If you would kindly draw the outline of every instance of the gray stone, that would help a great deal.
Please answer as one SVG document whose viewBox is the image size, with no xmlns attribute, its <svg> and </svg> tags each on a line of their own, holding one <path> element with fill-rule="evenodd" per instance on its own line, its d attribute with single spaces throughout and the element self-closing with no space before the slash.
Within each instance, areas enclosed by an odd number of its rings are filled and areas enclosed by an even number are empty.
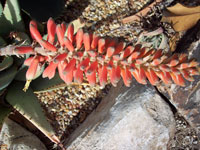
<svg viewBox="0 0 200 150">
<path fill-rule="evenodd" d="M 2 127 L 2 129 L 0 135 L 0 140 L 3 144 L 7 145 L 7 149 L 12 150 L 46 150 L 46 148 L 42 142 L 34 135 L 13 121 L 7 118 L 4 123 Z"/>
<path fill-rule="evenodd" d="M 156 92 L 153 87 L 141 85 L 135 82 L 130 88 L 125 87 L 121 84 L 116 88 L 112 88 L 107 97 L 104 98 L 97 108 L 75 132 L 65 141 L 65 145 L 68 150 L 134 150 L 166 150 L 170 138 L 173 137 L 175 128 L 175 123 L 172 112 L 170 108 L 166 103 Z"/>
</svg>

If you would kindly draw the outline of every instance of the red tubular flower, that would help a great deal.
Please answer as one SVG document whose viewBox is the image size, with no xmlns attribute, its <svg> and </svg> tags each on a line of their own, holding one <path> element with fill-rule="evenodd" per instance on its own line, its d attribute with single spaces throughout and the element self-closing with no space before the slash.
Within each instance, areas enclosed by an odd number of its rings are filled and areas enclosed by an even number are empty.
<svg viewBox="0 0 200 150">
<path fill-rule="evenodd" d="M 102 38 L 98 40 L 98 51 L 99 53 L 103 53 L 105 47 L 106 41 L 106 40 Z"/>
<path fill-rule="evenodd" d="M 47 23 L 47 29 L 48 37 L 47 38 L 50 43 L 53 44 L 55 39 L 56 25 L 53 19 L 51 18 L 50 17 Z"/>
<path fill-rule="evenodd" d="M 145 70 L 145 74 L 147 78 L 152 85 L 156 85 L 157 84 L 159 80 L 156 74 L 152 69 L 147 69 L 149 70 Z"/>
<path fill-rule="evenodd" d="M 58 65 L 58 71 L 60 78 L 64 81 L 65 80 L 65 76 L 63 72 L 64 72 L 64 68 L 66 67 L 67 63 L 66 61 L 62 61 L 64 62 L 59 62 Z"/>
<path fill-rule="evenodd" d="M 101 86 L 104 87 L 106 85 L 107 81 L 107 66 L 103 65 L 105 66 L 103 66 L 100 68 L 99 69 L 99 81 Z"/>
<path fill-rule="evenodd" d="M 29 67 L 26 73 L 26 78 L 27 80 L 31 80 L 34 79 L 34 78 L 36 74 L 37 68 L 39 63 L 39 59 L 40 58 L 37 57 L 33 58 Z"/>
<path fill-rule="evenodd" d="M 90 75 L 91 74 L 96 71 L 98 66 L 98 62 L 96 61 L 94 62 L 92 62 L 90 66 L 88 68 L 86 72 L 86 74 Z"/>
<path fill-rule="evenodd" d="M 81 68 L 81 65 L 79 65 L 77 69 L 75 71 L 74 77 L 74 81 L 80 84 L 82 83 L 83 79 L 83 71 L 79 68 Z"/>
<path fill-rule="evenodd" d="M 107 50 L 106 57 L 110 57 L 114 54 L 115 48 L 113 47 L 108 47 Z"/>
<path fill-rule="evenodd" d="M 61 25 L 57 25 L 56 28 L 56 32 L 58 39 L 59 42 L 62 47 L 64 46 L 64 32 L 62 28 L 61 29 Z"/>
<path fill-rule="evenodd" d="M 83 33 L 84 35 L 83 29 L 78 29 L 77 33 L 75 37 L 76 43 L 76 48 L 79 49 L 82 47 L 83 39 Z"/>
<path fill-rule="evenodd" d="M 73 76 L 74 70 L 70 70 L 67 74 L 64 74 L 64 82 L 67 84 L 71 84 L 73 80 Z"/>
<path fill-rule="evenodd" d="M 120 58 L 123 59 L 128 58 L 126 57 L 130 56 L 130 53 L 131 55 L 134 49 L 134 47 L 133 46 L 129 46 L 122 52 L 121 53 Z"/>
<path fill-rule="evenodd" d="M 71 22 L 68 26 L 67 35 L 68 40 L 69 39 L 72 44 L 74 40 L 74 27 L 72 23 Z"/>
<path fill-rule="evenodd" d="M 34 28 L 33 30 L 31 26 L 35 27 L 35 29 L 37 29 L 37 24 L 33 19 L 32 22 L 31 20 L 29 24 L 30 32 L 32 39 L 36 40 L 34 36 L 34 32 L 33 34 L 34 30 L 33 32 Z M 36 32 L 37 32 L 38 31 L 36 31 Z"/>
<path fill-rule="evenodd" d="M 74 50 L 73 44 L 72 43 L 68 38 L 64 37 L 63 42 L 64 46 L 70 51 L 73 52 Z"/>
<path fill-rule="evenodd" d="M 56 25 L 51 17 L 47 23 L 48 37 L 47 41 L 43 40 L 37 28 L 37 24 L 33 21 L 30 22 L 30 32 L 33 37 L 42 47 L 42 48 L 26 46 L 16 48 L 16 53 L 21 54 L 32 53 L 30 54 L 38 56 L 32 56 L 25 61 L 24 64 L 30 66 L 27 72 L 27 79 L 31 79 L 33 78 L 39 62 L 46 62 L 49 64 L 43 73 L 43 77 L 53 78 L 57 67 L 61 79 L 68 84 L 74 81 L 81 84 L 84 78 L 88 80 L 89 84 L 94 85 L 97 83 L 104 87 L 109 81 L 113 86 L 117 86 L 118 81 L 122 78 L 126 86 L 130 86 L 132 79 L 132 75 L 136 80 L 136 81 L 142 84 L 147 84 L 147 79 L 153 85 L 157 85 L 161 79 L 166 84 L 174 83 L 181 86 L 185 86 L 185 82 L 184 78 L 189 81 L 193 81 L 195 79 L 191 76 L 199 75 L 198 67 L 199 63 L 194 60 L 188 60 L 187 54 L 175 54 L 171 56 L 169 54 L 165 54 L 161 49 L 157 50 L 144 47 L 140 44 L 133 46 L 126 46 L 126 42 L 119 42 L 115 39 L 107 38 L 102 38 L 95 34 L 84 33 L 83 29 L 79 29 L 75 35 L 73 24 L 68 25 L 67 29 L 64 22 L 60 25 Z M 55 36 L 57 36 L 58 41 L 55 41 Z M 65 31 L 67 30 L 67 36 L 65 36 Z"/>
<path fill-rule="evenodd" d="M 83 72 L 88 66 L 90 61 L 90 58 L 88 56 L 87 58 L 83 60 L 80 64 L 80 68 Z"/>
<path fill-rule="evenodd" d="M 124 69 L 121 70 L 121 75 L 125 85 L 128 87 L 129 87 L 132 80 L 132 76 L 128 68 Z"/>
<path fill-rule="evenodd" d="M 174 72 L 170 72 L 171 77 L 175 84 L 176 82 L 177 85 L 184 86 L 185 86 L 185 83 L 183 78 L 181 74 L 175 74 Z"/>
<path fill-rule="evenodd" d="M 63 53 L 61 54 L 60 54 L 57 56 L 56 57 L 54 60 L 55 64 L 56 63 L 60 62 L 66 59 L 67 55 L 67 53 Z"/>
<path fill-rule="evenodd" d="M 66 28 L 66 24 L 67 23 L 63 22 L 61 23 L 61 27 L 64 33 L 66 32 L 67 26 Z"/>
<path fill-rule="evenodd" d="M 118 65 L 115 69 L 115 67 L 111 67 L 113 68 L 109 71 L 110 73 L 110 80 L 112 84 L 112 85 L 116 87 L 119 80 L 120 80 L 121 69 Z"/>
<path fill-rule="evenodd" d="M 30 66 L 32 61 L 34 58 L 33 56 L 28 58 L 24 61 L 24 65 L 26 66 Z"/>
<path fill-rule="evenodd" d="M 90 85 L 93 86 L 96 84 L 96 72 L 95 71 L 90 74 L 86 74 L 87 79 Z"/>
<path fill-rule="evenodd" d="M 35 21 L 31 21 L 29 26 L 31 35 L 33 38 L 34 39 L 39 43 L 41 42 L 42 38 L 42 37 L 37 28 L 37 25 Z"/>
<path fill-rule="evenodd" d="M 83 37 L 83 41 L 84 45 L 86 51 L 89 51 L 91 47 L 90 46 L 91 42 L 91 38 L 89 34 L 88 33 L 84 33 Z"/>
<path fill-rule="evenodd" d="M 96 49 L 98 44 L 99 36 L 95 34 L 93 34 L 93 39 L 91 45 L 91 49 Z"/>
<path fill-rule="evenodd" d="M 70 61 L 65 68 L 63 73 L 66 74 L 67 74 L 73 71 L 75 67 L 76 61 L 76 59 L 74 58 L 71 60 Z"/>
<path fill-rule="evenodd" d="M 50 62 L 50 64 L 48 66 L 48 68 L 47 66 L 42 75 L 43 78 L 48 77 L 50 79 L 52 79 L 55 75 L 56 69 L 58 65 L 59 64 L 52 62 L 54 61 Z"/>
<path fill-rule="evenodd" d="M 53 45 L 47 41 L 46 41 L 42 39 L 40 42 L 41 46 L 45 47 L 44 48 L 53 52 L 56 52 L 57 50 L 57 48 Z"/>
<path fill-rule="evenodd" d="M 171 84 L 172 83 L 171 76 L 169 72 L 161 71 L 157 71 L 156 74 L 165 84 Z"/>
</svg>

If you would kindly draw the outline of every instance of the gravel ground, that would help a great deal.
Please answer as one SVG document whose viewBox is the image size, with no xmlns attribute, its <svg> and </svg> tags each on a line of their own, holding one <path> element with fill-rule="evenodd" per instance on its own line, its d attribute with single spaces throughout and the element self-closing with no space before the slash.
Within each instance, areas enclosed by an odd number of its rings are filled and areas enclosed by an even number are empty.
<svg viewBox="0 0 200 150">
<path fill-rule="evenodd" d="M 84 0 L 80 1 L 76 0 L 68 0 L 66 4 L 66 8 L 62 15 L 58 18 L 56 20 L 57 23 L 64 21 L 68 23 L 73 20 L 79 18 L 85 22 L 84 30 L 86 30 L 90 32 L 94 32 L 101 36 L 107 36 L 117 38 L 126 42 L 131 43 L 136 42 L 139 35 L 142 31 L 146 30 L 151 31 L 155 29 L 160 26 L 164 27 L 169 38 L 173 36 L 174 32 L 172 30 L 167 24 L 163 24 L 159 22 L 161 15 L 161 10 L 163 7 L 163 3 L 159 4 L 155 12 L 149 14 L 142 22 L 138 22 L 130 24 L 122 24 L 121 19 L 132 15 L 140 10 L 152 2 L 152 0 Z M 67 137 L 84 121 L 87 116 L 98 104 L 101 100 L 109 91 L 110 85 L 107 85 L 106 88 L 102 89 L 99 86 L 91 87 L 87 84 L 79 85 L 74 84 L 69 86 L 54 90 L 50 92 L 37 93 L 38 98 L 40 99 L 41 103 L 44 108 L 50 122 L 54 128 L 59 138 L 63 139 Z M 193 150 L 198 149 L 199 143 L 196 133 L 186 122 L 179 114 L 175 114 L 176 124 L 177 122 L 175 138 L 170 141 L 170 150 Z M 195 3 L 188 0 L 179 0 L 186 4 L 197 5 L 198 2 Z M 164 2 L 166 3 L 173 0 L 168 0 Z"/>
<path fill-rule="evenodd" d="M 189 125 L 181 115 L 177 113 L 175 115 L 176 126 L 176 130 L 174 138 L 170 141 L 169 146 L 170 144 L 170 149 L 168 150 L 199 150 L 200 148 L 200 142 L 197 136 L 197 134 L 195 130 L 189 126 Z"/>
<path fill-rule="evenodd" d="M 102 98 L 108 93 L 110 87 L 108 84 L 103 90 L 102 88 L 101 90 L 99 86 L 90 87 L 89 85 L 80 85 L 74 84 L 76 85 L 69 85 L 69 86 L 58 89 L 53 90 L 49 92 L 36 93 L 36 94 L 42 105 L 45 110 L 47 116 L 49 121 L 54 128 L 57 134 L 60 139 L 65 138 L 79 126 L 79 124 L 83 122 L 88 114 L 92 112 L 99 103 Z"/>
</svg>

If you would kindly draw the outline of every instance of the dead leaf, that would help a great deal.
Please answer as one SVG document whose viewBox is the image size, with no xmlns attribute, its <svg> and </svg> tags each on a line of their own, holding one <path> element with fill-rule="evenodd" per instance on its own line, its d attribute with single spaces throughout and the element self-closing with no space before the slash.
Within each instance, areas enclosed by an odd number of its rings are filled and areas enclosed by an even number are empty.
<svg viewBox="0 0 200 150">
<path fill-rule="evenodd" d="M 84 27 L 85 25 L 85 23 L 79 18 L 73 21 L 72 22 L 74 26 L 74 33 L 76 33 L 78 29 Z"/>
<path fill-rule="evenodd" d="M 193 27 L 197 22 L 200 18 L 200 6 L 192 7 L 188 7 L 184 6 L 179 3 L 178 2 L 175 6 L 169 7 L 168 7 L 166 12 L 163 13 L 162 22 L 166 22 L 171 23 L 175 31 L 184 31 L 189 29 Z"/>
<path fill-rule="evenodd" d="M 163 1 L 161 0 L 155 0 L 155 1 L 140 11 L 133 15 L 122 19 L 121 22 L 125 24 L 126 23 L 131 23 L 135 21 L 140 21 L 141 20 L 141 16 L 143 16 L 147 15 L 147 13 L 151 10 L 152 10 L 153 7 L 157 4 Z"/>
<path fill-rule="evenodd" d="M 171 52 L 174 52 L 176 48 L 177 44 L 178 40 L 179 42 L 180 36 L 178 32 L 176 32 L 175 35 L 172 36 L 169 41 L 169 45 Z"/>
<path fill-rule="evenodd" d="M 200 13 L 200 6 L 194 7 L 186 7 L 182 5 L 179 3 L 178 3 L 174 6 L 166 8 L 169 9 L 167 10 L 174 14 L 179 15 L 186 15 L 196 13 Z"/>
</svg>

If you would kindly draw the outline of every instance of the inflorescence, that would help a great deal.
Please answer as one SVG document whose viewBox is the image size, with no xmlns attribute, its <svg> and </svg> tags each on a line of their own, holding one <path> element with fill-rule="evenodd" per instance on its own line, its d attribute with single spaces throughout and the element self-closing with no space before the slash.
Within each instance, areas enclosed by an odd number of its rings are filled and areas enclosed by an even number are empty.
<svg viewBox="0 0 200 150">
<path fill-rule="evenodd" d="M 83 29 L 79 29 L 75 35 L 74 32 L 74 28 L 73 24 L 69 24 L 67 28 L 65 23 L 56 25 L 53 19 L 51 17 L 47 23 L 47 40 L 43 39 L 37 28 L 37 25 L 35 21 L 30 21 L 30 32 L 33 39 L 37 43 L 30 46 L 21 46 L 15 47 L 15 54 L 22 55 L 27 54 L 31 54 L 31 56 L 25 60 L 24 64 L 29 67 L 26 73 L 26 79 L 29 81 L 35 78 L 37 72 L 41 69 L 43 65 L 48 64 L 48 65 L 44 70 L 42 74 L 43 78 L 47 77 L 50 79 L 54 77 L 57 68 L 60 77 L 65 83 L 69 84 L 72 82 L 82 83 L 85 78 L 88 81 L 90 85 L 94 85 L 98 82 L 102 87 L 109 81 L 113 86 L 117 86 L 118 81 L 122 78 L 125 85 L 129 87 L 132 80 L 132 75 L 136 80 L 136 81 L 142 84 L 147 84 L 147 79 L 152 85 L 156 85 L 161 80 L 166 84 L 174 83 L 181 86 L 185 86 L 185 82 L 184 78 L 189 81 L 193 81 L 194 80 L 192 76 L 199 75 L 198 66 L 199 64 L 193 59 L 188 59 L 187 54 L 172 54 L 174 55 L 165 54 L 161 48 L 157 50 L 152 48 L 144 47 L 140 44 L 133 46 L 127 46 L 125 42 L 118 42 L 116 39 L 99 37 L 98 35 L 84 32 Z"/>
</svg>

